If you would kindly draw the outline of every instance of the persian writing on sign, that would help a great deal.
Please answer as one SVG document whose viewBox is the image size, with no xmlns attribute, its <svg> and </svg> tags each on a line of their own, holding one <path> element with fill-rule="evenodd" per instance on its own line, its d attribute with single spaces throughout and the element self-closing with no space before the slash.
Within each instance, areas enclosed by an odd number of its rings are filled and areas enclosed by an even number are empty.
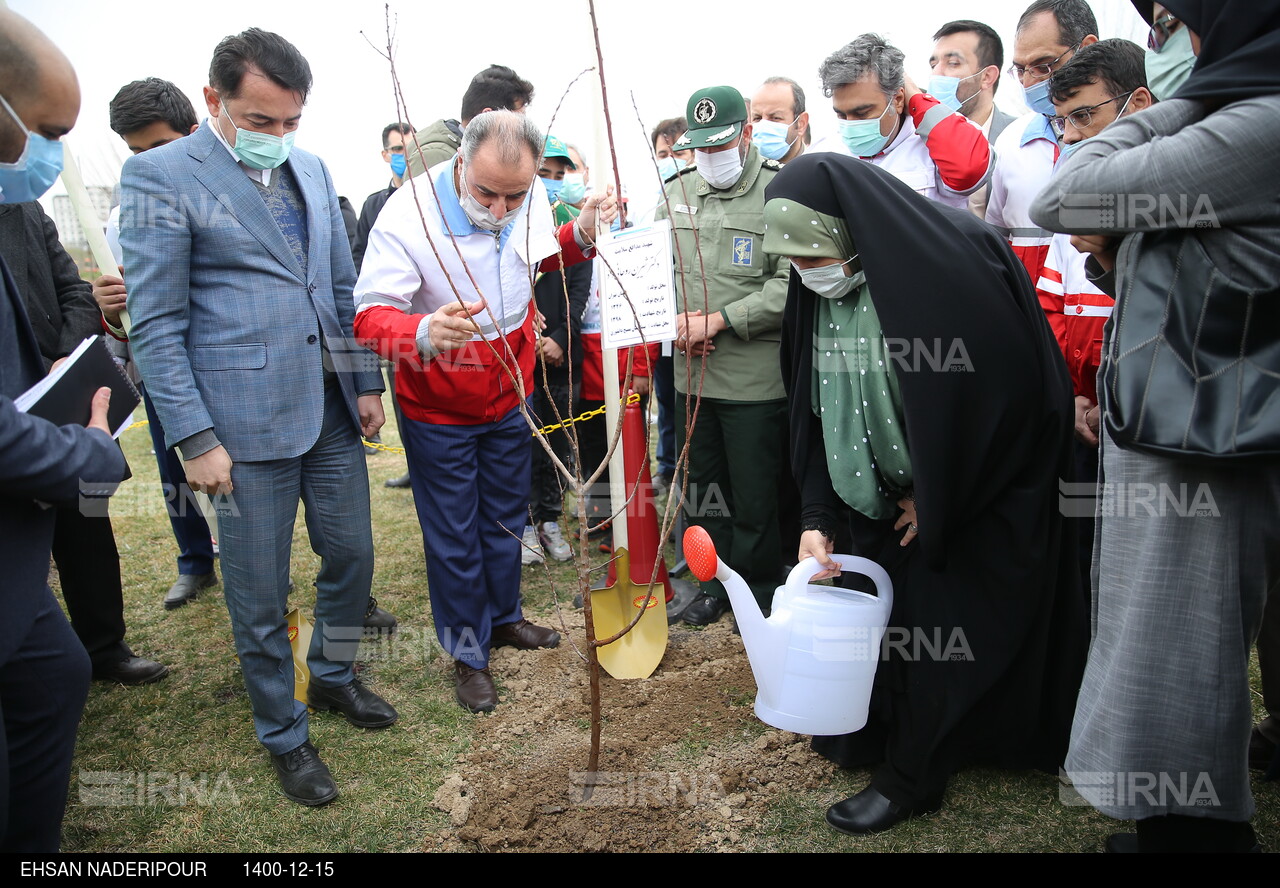
<svg viewBox="0 0 1280 888">
<path fill-rule="evenodd" d="M 648 227 L 611 233 L 599 241 L 596 278 L 600 286 L 602 331 L 602 344 L 605 349 L 623 348 L 644 343 L 671 341 L 677 336 L 670 224 L 669 220 L 658 220 Z"/>
</svg>

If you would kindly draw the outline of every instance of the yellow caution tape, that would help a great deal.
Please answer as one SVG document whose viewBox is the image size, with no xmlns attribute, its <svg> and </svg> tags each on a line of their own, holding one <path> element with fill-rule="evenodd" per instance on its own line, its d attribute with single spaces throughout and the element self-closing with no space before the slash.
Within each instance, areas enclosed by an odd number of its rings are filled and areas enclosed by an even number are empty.
<svg viewBox="0 0 1280 888">
<path fill-rule="evenodd" d="M 593 410 L 584 412 L 578 416 L 556 423 L 545 426 L 532 433 L 530 437 L 542 434 L 547 434 L 555 430 L 563 428 L 574 423 L 585 421 L 606 412 L 606 408 L 602 406 Z M 364 446 L 376 450 L 396 454 L 405 454 L 405 448 L 390 446 L 361 439 Z M 129 431 L 147 426 L 149 420 L 141 420 L 126 427 L 124 431 Z M 640 399 L 640 395 L 632 393 L 624 402 L 628 405 L 638 403 Z"/>
</svg>

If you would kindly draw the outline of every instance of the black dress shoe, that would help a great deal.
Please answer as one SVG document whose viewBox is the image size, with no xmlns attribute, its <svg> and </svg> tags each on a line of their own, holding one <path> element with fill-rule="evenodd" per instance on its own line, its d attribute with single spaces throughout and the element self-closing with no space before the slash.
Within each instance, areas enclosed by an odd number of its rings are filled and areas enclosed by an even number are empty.
<svg viewBox="0 0 1280 888">
<path fill-rule="evenodd" d="M 401 489 L 411 487 L 410 475 L 406 472 L 405 474 L 399 477 L 387 480 L 384 484 L 385 488 Z"/>
<path fill-rule="evenodd" d="M 497 692 L 489 668 L 476 669 L 461 661 L 455 661 L 456 699 L 463 708 L 473 713 L 493 711 L 497 704 Z"/>
<path fill-rule="evenodd" d="M 515 622 L 493 627 L 491 635 L 491 647 L 513 646 L 521 650 L 528 650 L 557 647 L 560 641 L 560 635 L 553 630 L 538 626 L 524 619 Z"/>
<path fill-rule="evenodd" d="M 337 710 L 343 714 L 352 725 L 364 728 L 382 728 L 392 724 L 399 718 L 396 710 L 378 695 L 364 686 L 357 678 L 347 684 L 334 688 L 326 688 L 313 683 L 309 685 L 307 693 L 307 704 L 318 711 Z"/>
<path fill-rule="evenodd" d="M 830 807 L 826 814 L 827 823 L 841 832 L 857 835 L 883 832 L 908 819 L 937 811 L 940 807 L 940 801 L 932 801 L 911 807 L 904 807 L 891 801 L 871 786 L 855 795 Z"/>
<path fill-rule="evenodd" d="M 1139 841 L 1137 833 L 1117 833 L 1108 836 L 1105 843 L 1105 853 L 1139 853 Z"/>
<path fill-rule="evenodd" d="M 370 596 L 363 623 L 363 628 L 373 634 L 389 634 L 394 631 L 398 623 L 396 617 L 389 612 L 377 606 L 377 599 Z"/>
<path fill-rule="evenodd" d="M 1248 750 L 1248 760 L 1249 768 L 1266 772 L 1263 780 L 1274 780 L 1280 777 L 1280 744 L 1271 741 L 1262 731 L 1262 725 L 1256 725 L 1252 728 Z M 1268 723 L 1275 719 L 1274 715 L 1263 721 Z"/>
<path fill-rule="evenodd" d="M 681 614 L 680 619 L 685 623 L 692 626 L 706 626 L 716 622 L 731 608 L 728 600 L 724 598 L 719 598 L 703 592 L 699 597 L 689 604 Z"/>
<path fill-rule="evenodd" d="M 163 601 L 163 605 L 166 610 L 173 610 L 185 605 L 196 598 L 200 590 L 208 588 L 216 584 L 217 578 L 214 572 L 200 575 L 180 575 L 177 581 L 170 587 Z"/>
<path fill-rule="evenodd" d="M 158 662 L 131 655 L 113 663 L 97 667 L 93 670 L 93 680 L 114 682 L 130 686 L 144 685 L 161 680 L 168 674 L 168 667 Z"/>
<path fill-rule="evenodd" d="M 319 806 L 329 803 L 338 796 L 338 790 L 329 770 L 320 759 L 316 750 L 309 741 L 284 754 L 271 756 L 283 793 L 292 801 L 308 806 Z"/>
</svg>

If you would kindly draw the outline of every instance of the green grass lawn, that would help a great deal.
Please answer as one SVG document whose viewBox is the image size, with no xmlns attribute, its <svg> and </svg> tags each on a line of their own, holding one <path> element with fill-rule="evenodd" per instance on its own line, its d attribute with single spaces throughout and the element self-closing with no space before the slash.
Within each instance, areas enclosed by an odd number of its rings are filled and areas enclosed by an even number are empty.
<svg viewBox="0 0 1280 888">
<path fill-rule="evenodd" d="M 421 534 L 409 490 L 384 489 L 383 482 L 404 472 L 403 456 L 380 451 L 368 459 L 377 559 L 373 595 L 401 621 L 399 635 L 362 651 L 363 676 L 399 708 L 400 722 L 384 732 L 355 730 L 332 712 L 311 717 L 311 735 L 343 793 L 336 804 L 309 810 L 282 797 L 267 756 L 255 739 L 219 585 L 185 608 L 165 612 L 161 599 L 175 576 L 175 548 L 159 491 L 147 431 L 138 428 L 121 437 L 135 476 L 111 508 L 125 581 L 127 639 L 137 653 L 168 663 L 172 674 L 156 685 L 134 688 L 94 683 L 82 720 L 68 801 L 64 845 L 68 851 L 266 852 L 418 851 L 452 829 L 448 814 L 432 805 L 434 793 L 474 745 L 488 742 L 485 718 L 466 715 L 454 702 L 450 662 L 440 654 L 430 622 Z M 1116 825 L 1087 808 L 1061 805 L 1053 777 L 972 770 L 956 777 L 943 813 L 864 841 L 835 835 L 822 822 L 823 807 L 862 788 L 866 773 L 838 774 L 834 781 L 790 793 L 766 812 L 762 833 L 742 838 L 743 850 L 1094 850 Z M 565 606 L 575 590 L 570 566 L 557 564 L 548 572 L 525 571 L 526 603 L 532 617 L 553 626 L 551 577 Z M 311 609 L 318 559 L 310 549 L 300 515 L 295 532 L 292 573 L 297 585 L 292 603 Z M 1280 793 L 1276 784 L 1255 785 L 1260 809 L 1254 823 L 1265 846 L 1280 848 Z M 690 734 L 686 746 L 669 754 L 696 758 L 719 738 Z M 749 707 L 754 688 L 725 688 L 730 707 Z M 391 410 L 383 442 L 399 445 Z M 110 799 L 121 804 L 102 804 L 104 786 L 114 787 Z"/>
</svg>

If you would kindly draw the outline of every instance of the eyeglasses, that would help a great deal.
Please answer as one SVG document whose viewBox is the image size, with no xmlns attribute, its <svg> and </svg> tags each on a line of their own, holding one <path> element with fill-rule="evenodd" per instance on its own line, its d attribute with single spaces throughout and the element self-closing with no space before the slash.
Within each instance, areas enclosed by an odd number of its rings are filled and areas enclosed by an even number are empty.
<svg viewBox="0 0 1280 888">
<path fill-rule="evenodd" d="M 1010 66 L 1006 73 L 1021 81 L 1028 71 L 1036 76 L 1038 80 L 1042 80 L 1052 75 L 1058 64 L 1063 58 L 1073 53 L 1082 46 L 1078 43 L 1070 48 L 1058 57 L 1047 63 L 1024 66 L 1015 63 Z"/>
<path fill-rule="evenodd" d="M 1076 129 L 1083 131 L 1090 127 L 1092 123 L 1092 113 L 1103 106 L 1128 97 L 1132 95 L 1132 91 L 1115 96 L 1110 100 L 1094 105 L 1077 109 L 1068 115 L 1052 117 L 1050 121 L 1052 128 L 1059 137 L 1064 136 L 1066 132 L 1066 124 L 1068 119 Z"/>
<path fill-rule="evenodd" d="M 394 146 L 389 146 L 386 148 L 384 150 L 394 154 L 404 154 L 407 146 L 401 145 L 396 145 Z"/>
<path fill-rule="evenodd" d="M 1164 45 L 1183 23 L 1171 14 L 1163 17 L 1153 23 L 1148 36 L 1147 45 L 1153 51 L 1159 52 Z"/>
</svg>

